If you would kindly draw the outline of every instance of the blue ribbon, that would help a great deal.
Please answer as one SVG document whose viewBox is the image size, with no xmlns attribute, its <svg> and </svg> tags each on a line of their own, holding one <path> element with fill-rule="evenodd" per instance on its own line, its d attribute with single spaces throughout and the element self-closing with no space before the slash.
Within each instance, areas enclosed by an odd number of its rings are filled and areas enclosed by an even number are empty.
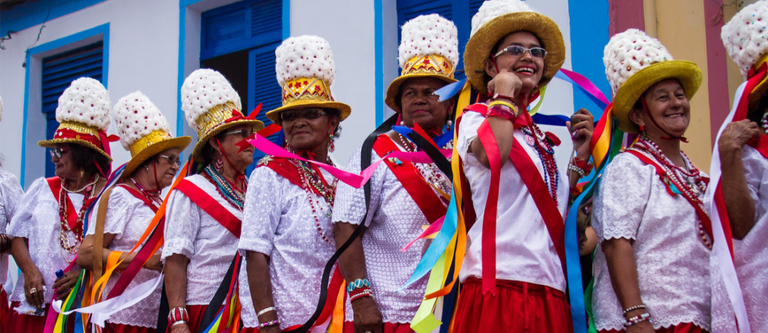
<svg viewBox="0 0 768 333">
<path fill-rule="evenodd" d="M 578 84 L 577 84 L 561 71 L 558 71 L 555 76 L 555 77 L 570 83 L 574 86 L 578 88 L 588 97 L 603 111 L 607 106 L 603 101 L 599 99 L 591 93 Z"/>
<path fill-rule="evenodd" d="M 447 85 L 435 91 L 434 94 L 439 95 L 439 102 L 445 101 L 451 98 L 461 91 L 467 80 L 466 78 Z"/>
</svg>

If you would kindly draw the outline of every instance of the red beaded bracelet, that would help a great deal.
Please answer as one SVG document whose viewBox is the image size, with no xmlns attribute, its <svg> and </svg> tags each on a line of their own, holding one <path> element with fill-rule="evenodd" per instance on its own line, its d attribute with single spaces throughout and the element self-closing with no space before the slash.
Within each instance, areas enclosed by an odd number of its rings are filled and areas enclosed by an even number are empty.
<svg viewBox="0 0 768 333">
<path fill-rule="evenodd" d="M 177 307 L 170 310 L 168 316 L 168 325 L 170 326 L 177 322 L 182 321 L 189 322 L 190 318 L 187 310 L 183 307 Z"/>
<path fill-rule="evenodd" d="M 350 302 L 352 302 L 360 298 L 365 297 L 372 297 L 373 293 L 370 287 L 362 287 L 364 288 L 359 288 L 349 295 Z"/>
</svg>

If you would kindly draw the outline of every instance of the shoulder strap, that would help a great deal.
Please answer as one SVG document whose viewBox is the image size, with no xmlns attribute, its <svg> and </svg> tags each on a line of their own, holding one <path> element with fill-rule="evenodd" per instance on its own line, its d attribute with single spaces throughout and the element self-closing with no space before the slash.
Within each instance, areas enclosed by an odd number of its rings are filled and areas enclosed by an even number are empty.
<svg viewBox="0 0 768 333">
<path fill-rule="evenodd" d="M 103 273 L 103 243 L 105 222 L 109 199 L 113 187 L 109 187 L 104 193 L 98 207 L 96 223 L 93 244 L 93 281 L 98 281 L 101 277 Z"/>
<path fill-rule="evenodd" d="M 184 178 L 174 189 L 183 193 L 192 201 L 234 235 L 239 239 L 241 232 L 241 220 L 220 204 L 206 192 L 190 181 Z"/>
</svg>

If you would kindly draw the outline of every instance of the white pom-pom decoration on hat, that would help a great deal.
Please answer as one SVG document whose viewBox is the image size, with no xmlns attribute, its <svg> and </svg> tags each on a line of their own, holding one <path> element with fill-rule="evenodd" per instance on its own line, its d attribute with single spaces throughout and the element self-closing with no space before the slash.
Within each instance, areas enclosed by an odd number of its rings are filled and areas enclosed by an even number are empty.
<svg viewBox="0 0 768 333">
<path fill-rule="evenodd" d="M 620 86 L 631 76 L 649 65 L 661 62 L 674 60 L 668 50 L 656 39 L 637 29 L 628 29 L 627 31 L 614 35 L 604 49 L 604 56 L 603 61 L 606 68 L 606 75 L 611 87 L 613 94 L 616 94 Z"/>
<path fill-rule="evenodd" d="M 397 112 L 401 111 L 396 100 L 400 94 L 401 85 L 409 79 L 419 77 L 432 77 L 443 81 L 447 84 L 455 82 L 454 73 L 459 60 L 458 55 L 458 35 L 456 26 L 453 22 L 437 14 L 430 14 L 416 17 L 405 23 L 402 27 L 401 43 L 399 47 L 399 64 L 402 69 L 401 75 L 390 83 L 384 102 L 392 109 Z"/>
<path fill-rule="evenodd" d="M 274 110 L 267 112 L 266 116 L 274 123 L 281 124 L 279 113 L 286 110 L 300 108 L 313 107 L 330 108 L 338 110 L 342 121 L 351 113 L 351 108 L 347 105 L 334 100 L 330 89 L 335 77 L 335 67 L 332 49 L 326 40 L 318 36 L 304 35 L 285 39 L 275 52 L 276 58 L 275 68 L 277 80 L 282 89 L 282 106 Z"/>
<path fill-rule="evenodd" d="M 554 76 L 561 67 L 565 59 L 565 46 L 561 31 L 556 23 L 550 18 L 535 11 L 522 0 L 488 0 L 483 3 L 476 14 L 472 19 L 470 39 L 467 44 L 464 55 L 464 68 L 468 79 L 474 88 L 482 93 L 487 93 L 487 83 L 492 79 L 484 70 L 484 62 L 491 57 L 495 45 L 507 36 L 515 32 L 526 31 L 536 36 L 543 48 L 548 52 L 544 62 L 544 72 L 539 82 L 539 89 L 547 84 Z"/>
<path fill-rule="evenodd" d="M 399 47 L 399 64 L 402 69 L 413 58 L 418 56 L 433 55 L 439 55 L 447 59 L 452 66 L 458 63 L 458 33 L 455 24 L 451 21 L 436 14 L 428 14 L 419 16 L 405 23 L 402 27 L 401 43 Z"/>
<path fill-rule="evenodd" d="M 62 94 L 58 100 L 58 106 L 55 112 L 57 121 L 61 123 L 66 122 L 76 122 L 105 131 L 109 128 L 110 122 L 109 112 L 111 105 L 109 93 L 103 85 L 97 80 L 87 77 L 82 77 L 72 82 L 70 86 Z"/>
<path fill-rule="evenodd" d="M 130 150 L 132 145 L 146 136 L 156 131 L 160 131 L 166 134 L 170 132 L 169 125 L 166 119 L 158 108 L 151 102 L 147 96 L 138 91 L 130 94 L 120 99 L 113 108 L 111 114 L 114 119 L 120 141 L 122 145 L 126 150 Z"/>
<path fill-rule="evenodd" d="M 732 60 L 739 66 L 742 76 L 746 78 L 750 69 L 759 65 L 759 61 L 765 59 L 768 49 L 768 1 L 759 1 L 743 8 L 726 24 L 721 28 L 721 39 Z"/>
</svg>

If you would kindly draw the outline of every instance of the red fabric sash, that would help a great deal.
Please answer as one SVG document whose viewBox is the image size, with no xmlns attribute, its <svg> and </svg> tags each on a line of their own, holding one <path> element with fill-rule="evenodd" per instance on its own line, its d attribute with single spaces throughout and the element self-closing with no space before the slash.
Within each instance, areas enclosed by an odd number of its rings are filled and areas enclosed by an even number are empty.
<svg viewBox="0 0 768 333">
<path fill-rule="evenodd" d="M 66 219 L 70 229 L 75 230 L 78 225 L 78 211 L 74 207 L 68 195 L 64 195 L 67 207 L 67 215 Z M 55 199 L 58 201 L 61 189 L 62 183 L 61 178 L 56 177 L 52 177 L 46 179 Z"/>
<path fill-rule="evenodd" d="M 441 200 L 424 178 L 416 167 L 411 162 L 402 161 L 398 164 L 392 160 L 386 159 L 384 162 L 409 194 L 430 223 L 434 222 L 446 214 L 447 209 Z M 394 151 L 399 151 L 399 149 L 389 136 L 382 134 L 377 139 L 374 144 L 373 148 L 380 157 Z"/>
<path fill-rule="evenodd" d="M 271 169 L 281 176 L 288 180 L 295 185 L 303 189 L 306 184 L 302 184 L 300 174 L 299 168 L 289 160 L 285 158 L 277 158 L 273 157 L 270 161 L 265 164 L 260 165 L 259 167 L 265 166 Z M 315 164 L 310 164 L 310 166 L 319 176 L 324 185 L 328 187 L 328 183 L 319 169 Z M 308 186 L 316 195 L 322 196 L 322 194 L 313 186 Z"/>
<path fill-rule="evenodd" d="M 478 131 L 478 136 L 484 147 L 489 160 L 491 172 L 491 182 L 486 205 L 483 223 L 482 243 L 483 277 L 483 292 L 491 292 L 495 294 L 496 286 L 496 231 L 497 209 L 500 178 L 501 160 L 497 142 L 490 126 L 487 121 L 483 121 Z M 514 139 L 510 155 L 510 160 L 516 168 L 533 199 L 543 219 L 560 260 L 564 275 L 568 276 L 566 270 L 563 218 L 550 194 L 542 177 L 533 161 L 517 139 Z M 515 120 L 514 127 L 531 127 L 532 122 L 529 113 L 524 112 Z M 474 104 L 467 107 L 465 111 L 477 112 L 483 115 L 487 114 L 488 106 L 481 104 Z"/>
<path fill-rule="evenodd" d="M 120 187 L 126 190 L 132 195 L 143 202 L 146 205 L 156 213 L 157 212 L 159 208 L 154 206 L 153 203 L 140 192 L 136 190 L 125 184 L 119 184 Z"/>
<path fill-rule="evenodd" d="M 225 208 L 207 193 L 189 180 L 184 179 L 174 188 L 185 194 L 188 198 L 197 205 L 239 239 L 241 232 L 241 220 L 234 216 L 230 211 Z"/>
<path fill-rule="evenodd" d="M 665 185 L 667 190 L 670 195 L 674 196 L 675 194 L 672 190 L 670 184 L 663 178 L 666 177 L 666 173 L 662 167 L 658 163 L 639 151 L 630 149 L 625 151 L 635 156 L 643 162 L 654 167 L 657 173 Z M 712 225 L 709 217 L 697 203 L 693 201 L 693 199 L 681 194 L 695 210 L 710 240 L 713 239 L 712 232 Z"/>
</svg>

